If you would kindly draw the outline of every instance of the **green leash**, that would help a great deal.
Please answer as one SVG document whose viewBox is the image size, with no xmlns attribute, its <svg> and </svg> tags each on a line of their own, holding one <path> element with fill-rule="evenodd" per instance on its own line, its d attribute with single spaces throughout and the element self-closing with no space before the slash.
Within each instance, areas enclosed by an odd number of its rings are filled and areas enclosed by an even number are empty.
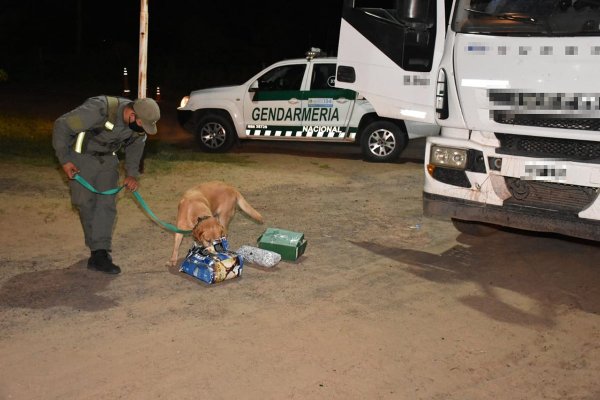
<svg viewBox="0 0 600 400">
<path fill-rule="evenodd" d="M 175 226 L 169 223 L 167 223 L 161 220 L 153 213 L 144 200 L 141 195 L 136 191 L 132 191 L 133 195 L 146 213 L 157 223 L 168 230 L 176 233 L 180 233 L 186 235 L 191 233 L 191 230 L 180 230 Z M 77 174 L 74 179 L 87 189 L 94 193 L 104 195 L 115 195 L 121 191 L 125 187 L 124 185 L 120 187 L 107 190 L 101 192 L 95 189 L 89 182 L 79 175 Z"/>
</svg>

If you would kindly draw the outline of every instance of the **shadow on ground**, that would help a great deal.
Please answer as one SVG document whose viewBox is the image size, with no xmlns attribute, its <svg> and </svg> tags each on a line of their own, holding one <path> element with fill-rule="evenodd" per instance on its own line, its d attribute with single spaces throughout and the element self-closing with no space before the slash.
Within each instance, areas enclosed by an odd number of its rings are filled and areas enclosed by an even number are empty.
<svg viewBox="0 0 600 400">
<path fill-rule="evenodd" d="M 600 314 L 600 268 L 597 261 L 600 257 L 600 248 L 597 244 L 540 234 L 533 235 L 501 231 L 490 237 L 481 238 L 464 235 L 458 237 L 459 244 L 440 254 L 433 254 L 422 251 L 389 246 L 371 242 L 351 242 L 375 254 L 406 265 L 409 272 L 423 279 L 446 285 L 457 285 L 470 282 L 476 284 L 479 289 L 458 298 L 461 303 L 495 320 L 520 325 L 553 326 L 561 308 L 578 309 L 587 313 Z"/>
<path fill-rule="evenodd" d="M 101 294 L 115 277 L 86 269 L 87 260 L 83 260 L 64 269 L 57 270 L 39 271 L 28 272 L 16 275 L 7 280 L 0 289 L 0 307 L 13 308 L 44 309 L 55 307 L 69 307 L 76 310 L 93 311 L 100 311 L 118 306 L 118 301 Z"/>
</svg>

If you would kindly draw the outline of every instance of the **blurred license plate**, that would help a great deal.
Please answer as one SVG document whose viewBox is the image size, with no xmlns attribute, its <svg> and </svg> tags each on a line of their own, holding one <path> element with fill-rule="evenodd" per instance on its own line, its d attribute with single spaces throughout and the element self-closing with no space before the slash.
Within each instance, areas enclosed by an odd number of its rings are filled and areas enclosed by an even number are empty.
<svg viewBox="0 0 600 400">
<path fill-rule="evenodd" d="M 565 164 L 561 164 L 544 161 L 544 162 L 525 163 L 524 173 L 520 179 L 555 182 L 566 182 L 567 178 L 567 169 Z"/>
</svg>

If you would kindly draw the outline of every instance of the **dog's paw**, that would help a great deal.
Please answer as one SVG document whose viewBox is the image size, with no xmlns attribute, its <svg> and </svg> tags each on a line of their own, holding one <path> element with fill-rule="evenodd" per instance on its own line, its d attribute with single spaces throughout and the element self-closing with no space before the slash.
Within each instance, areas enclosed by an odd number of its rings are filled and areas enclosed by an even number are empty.
<svg viewBox="0 0 600 400">
<path fill-rule="evenodd" d="M 168 260 L 165 264 L 165 266 L 170 267 L 175 267 L 176 263 L 176 261 L 170 260 Z"/>
</svg>

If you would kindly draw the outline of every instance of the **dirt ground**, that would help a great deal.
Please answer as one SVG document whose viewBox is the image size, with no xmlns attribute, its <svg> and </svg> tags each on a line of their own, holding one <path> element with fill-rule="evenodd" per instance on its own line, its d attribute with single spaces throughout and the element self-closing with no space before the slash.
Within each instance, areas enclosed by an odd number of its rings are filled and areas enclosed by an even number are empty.
<svg viewBox="0 0 600 400">
<path fill-rule="evenodd" d="M 267 221 L 261 226 L 238 212 L 230 227 L 229 243 L 233 249 L 245 244 L 253 245 L 266 226 L 304 232 L 309 246 L 297 263 L 283 262 L 269 270 L 246 264 L 241 278 L 210 286 L 165 265 L 172 248 L 172 236 L 144 215 L 129 193 L 120 194 L 112 255 L 124 271 L 120 276 L 108 276 L 85 269 L 87 253 L 77 215 L 71 208 L 65 180 L 57 168 L 28 166 L 0 161 L 0 230 L 0 399 L 426 399 L 430 400 L 539 399 L 600 400 L 600 246 L 548 236 L 503 232 L 483 239 L 459 235 L 448 221 L 423 218 L 421 209 L 422 167 L 414 148 L 393 164 L 367 164 L 345 147 L 339 154 L 285 151 L 251 144 L 227 156 L 227 162 L 177 162 L 170 171 L 152 171 L 151 164 L 142 178 L 140 192 L 156 215 L 172 223 L 179 197 L 186 189 L 206 180 L 219 179 L 235 185 Z M 179 259 L 192 244 L 186 238 Z"/>
</svg>

